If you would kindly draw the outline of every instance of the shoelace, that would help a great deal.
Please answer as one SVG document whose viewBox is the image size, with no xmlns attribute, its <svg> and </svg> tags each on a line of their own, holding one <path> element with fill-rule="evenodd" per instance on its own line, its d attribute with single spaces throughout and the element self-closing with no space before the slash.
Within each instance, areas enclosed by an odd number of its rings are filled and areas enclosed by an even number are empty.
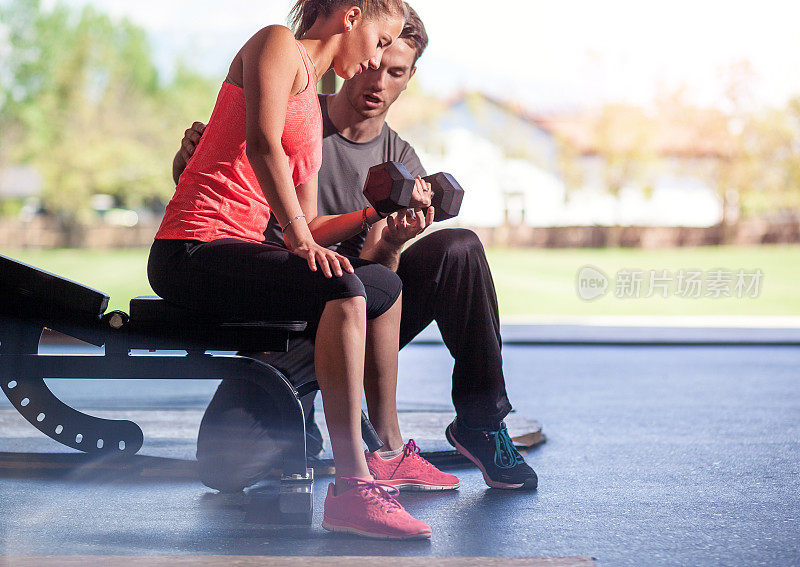
<svg viewBox="0 0 800 567">
<path fill-rule="evenodd" d="M 509 436 L 505 423 L 501 423 L 501 428 L 496 431 L 487 431 L 487 433 L 495 437 L 495 452 L 494 461 L 496 466 L 503 469 L 513 468 L 517 464 L 525 461 L 517 450 Z"/>
<path fill-rule="evenodd" d="M 402 507 L 393 496 L 393 494 L 399 494 L 399 490 L 393 486 L 377 481 L 371 481 L 356 477 L 342 477 L 341 480 L 345 481 L 349 484 L 355 485 L 355 489 L 360 489 L 368 500 L 377 504 L 388 513 L 403 509 Z"/>
<path fill-rule="evenodd" d="M 399 469 L 406 457 L 409 457 L 413 460 L 421 461 L 421 464 L 426 468 L 430 468 L 434 466 L 423 457 L 420 455 L 421 449 L 418 447 L 413 439 L 409 439 L 405 445 L 402 453 L 403 457 L 397 464 L 391 474 L 390 478 L 393 478 Z"/>
<path fill-rule="evenodd" d="M 413 439 L 409 439 L 404 448 L 404 452 L 406 456 L 410 456 L 413 458 L 419 458 L 425 460 L 424 458 L 420 456 L 421 449 L 418 447 Z"/>
<path fill-rule="evenodd" d="M 421 456 L 421 450 L 415 443 L 414 439 L 409 439 L 405 446 L 404 451 L 404 455 L 409 456 L 413 459 L 417 460 L 421 460 L 424 465 L 429 468 L 433 466 L 428 460 Z"/>
</svg>

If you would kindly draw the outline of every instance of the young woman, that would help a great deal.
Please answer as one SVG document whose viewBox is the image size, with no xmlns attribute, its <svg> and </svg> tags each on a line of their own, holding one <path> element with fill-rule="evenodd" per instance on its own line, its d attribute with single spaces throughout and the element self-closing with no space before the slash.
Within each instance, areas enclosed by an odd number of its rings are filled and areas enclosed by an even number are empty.
<svg viewBox="0 0 800 567">
<path fill-rule="evenodd" d="M 458 478 L 439 471 L 418 455 L 412 442 L 405 446 L 397 423 L 396 390 L 401 284 L 397 275 L 381 265 L 341 255 L 325 248 L 358 232 L 382 217 L 373 207 L 345 215 L 316 217 L 317 172 L 321 162 L 322 118 L 314 86 L 321 75 L 330 68 L 345 79 L 380 65 L 383 50 L 400 35 L 406 14 L 402 0 L 298 0 L 293 10 L 296 38 L 286 26 L 268 26 L 253 36 L 234 58 L 203 137 L 181 178 L 151 250 L 147 272 L 153 289 L 164 298 L 187 307 L 235 316 L 306 320 L 315 333 L 315 365 L 338 474 L 326 497 L 323 528 L 374 537 L 391 538 L 430 537 L 430 526 L 407 513 L 380 481 L 395 477 L 381 478 L 403 467 L 402 483 L 420 488 L 458 488 Z M 384 454 L 364 454 L 360 430 L 361 389 L 366 393 L 370 418 L 387 450 Z M 262 234 L 272 213 L 283 229 L 286 248 L 266 245 Z M 412 207 L 430 205 L 429 187 L 417 178 Z"/>
</svg>

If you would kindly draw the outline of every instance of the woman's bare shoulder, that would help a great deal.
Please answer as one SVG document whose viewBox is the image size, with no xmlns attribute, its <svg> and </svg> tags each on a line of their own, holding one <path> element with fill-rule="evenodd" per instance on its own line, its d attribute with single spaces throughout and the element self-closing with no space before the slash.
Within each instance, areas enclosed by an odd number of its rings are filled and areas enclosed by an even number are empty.
<svg viewBox="0 0 800 567">
<path fill-rule="evenodd" d="M 237 85 L 245 86 L 245 62 L 249 61 L 251 70 L 258 69 L 257 76 L 278 76 L 293 77 L 291 89 L 291 95 L 295 94 L 303 88 L 307 82 L 304 71 L 303 62 L 297 47 L 293 32 L 287 27 L 280 25 L 270 25 L 260 30 L 250 38 L 237 55 L 231 66 L 227 81 Z"/>
<path fill-rule="evenodd" d="M 250 45 L 255 48 L 286 49 L 295 49 L 295 40 L 293 32 L 285 26 L 276 24 L 264 27 L 251 37 L 245 46 Z"/>
</svg>

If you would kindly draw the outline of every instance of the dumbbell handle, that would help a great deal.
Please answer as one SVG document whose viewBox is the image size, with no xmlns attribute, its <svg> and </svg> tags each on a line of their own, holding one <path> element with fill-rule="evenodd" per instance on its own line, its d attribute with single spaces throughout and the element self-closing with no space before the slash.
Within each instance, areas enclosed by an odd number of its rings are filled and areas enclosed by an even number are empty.
<svg viewBox="0 0 800 567">
<path fill-rule="evenodd" d="M 361 416 L 361 425 L 362 437 L 367 446 L 367 447 L 370 452 L 374 452 L 379 450 L 383 447 L 383 443 L 380 439 L 376 431 L 362 409 Z"/>
</svg>

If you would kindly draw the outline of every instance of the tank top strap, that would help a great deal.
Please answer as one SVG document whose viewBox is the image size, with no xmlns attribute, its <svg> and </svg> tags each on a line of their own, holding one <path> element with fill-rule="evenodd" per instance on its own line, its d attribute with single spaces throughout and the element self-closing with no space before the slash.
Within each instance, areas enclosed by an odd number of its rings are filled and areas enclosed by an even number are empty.
<svg viewBox="0 0 800 567">
<path fill-rule="evenodd" d="M 307 72 L 308 83 L 306 87 L 295 96 L 302 94 L 310 87 L 315 84 L 314 81 L 314 74 L 310 65 L 310 57 L 302 43 L 298 40 L 296 40 L 296 43 L 305 67 Z"/>
</svg>

